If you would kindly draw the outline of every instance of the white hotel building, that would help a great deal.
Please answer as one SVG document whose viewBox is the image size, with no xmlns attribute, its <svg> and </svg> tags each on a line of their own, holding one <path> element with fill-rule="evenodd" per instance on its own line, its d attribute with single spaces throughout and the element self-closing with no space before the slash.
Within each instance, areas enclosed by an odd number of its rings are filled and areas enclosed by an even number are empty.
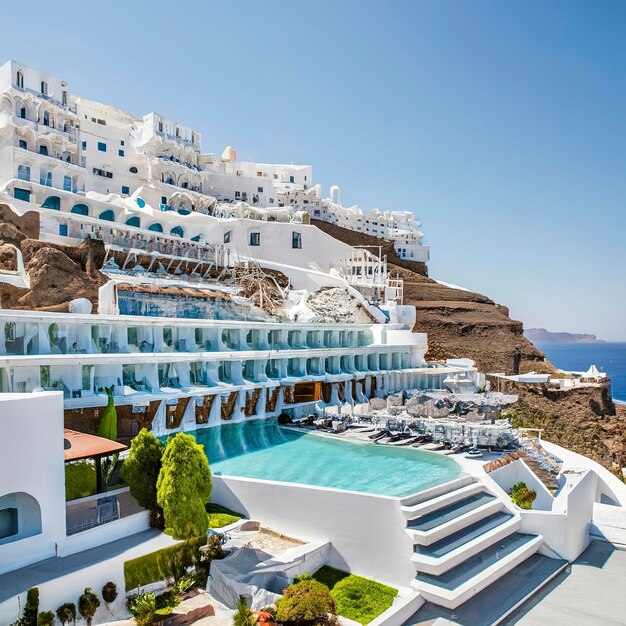
<svg viewBox="0 0 626 626">
<path fill-rule="evenodd" d="M 427 335 L 415 331 L 416 309 L 402 304 L 402 283 L 390 277 L 386 262 L 367 249 L 351 247 L 309 224 L 311 216 L 371 235 L 393 239 L 399 256 L 421 262 L 429 260 L 417 222 L 409 212 L 364 212 L 342 207 L 338 187 L 324 200 L 308 166 L 240 162 L 230 147 L 219 157 L 201 152 L 201 134 L 152 112 L 140 119 L 110 106 L 73 96 L 66 82 L 11 60 L 0 68 L 0 202 L 20 216 L 30 213 L 38 217 L 40 241 L 75 247 L 87 238 L 101 240 L 106 256 L 96 310 L 87 300 L 72 301 L 69 312 L 0 309 L 0 577 L 48 558 L 68 556 L 146 530 L 149 519 L 124 489 L 65 503 L 62 464 L 69 458 L 62 446 L 63 426 L 95 434 L 108 399 L 104 387 L 113 387 L 121 439 L 130 440 L 142 426 L 162 435 L 288 414 L 297 417 L 333 407 L 341 411 L 403 389 L 476 389 L 485 383 L 471 361 L 458 359 L 442 364 L 426 363 Z M 403 588 L 400 612 L 387 625 L 399 624 L 427 600 L 453 609 L 537 554 L 556 560 L 576 558 L 588 545 L 592 527 L 617 543 L 626 541 L 626 487 L 596 463 L 552 445 L 548 451 L 560 460 L 559 491 L 552 495 L 520 459 L 487 475 L 481 462 L 465 463 L 458 479 L 402 498 L 292 483 L 214 475 L 214 492 L 225 506 L 248 513 L 282 533 L 332 543 L 337 565 Z M 280 271 L 290 282 L 284 290 L 285 313 L 275 316 L 247 301 L 227 273 L 234 267 Z M 42 611 L 112 579 L 123 589 L 121 563 L 115 570 L 92 568 L 103 580 L 85 581 L 81 575 L 41 583 Z M 359 306 L 360 319 L 320 322 L 301 307 L 309 295 L 333 287 Z M 538 490 L 540 510 L 522 511 L 513 506 L 507 490 L 521 479 Z M 0 283 L 30 287 L 21 252 L 16 249 L 17 269 L 0 269 Z M 0 624 L 13 622 L 23 590 L 3 595 L 0 578 Z M 451 591 L 438 577 L 463 570 L 465 562 L 474 564 L 462 583 Z M 452 547 L 441 560 L 425 552 L 429 545 L 450 539 Z M 487 550 L 493 562 L 487 567 L 475 566 Z M 498 542 L 507 540 L 508 554 L 496 555 Z M 421 528 L 420 523 L 442 514 L 438 524 Z M 100 516 L 104 505 L 116 508 L 114 517 Z M 468 508 L 455 516 L 456 505 Z"/>
</svg>

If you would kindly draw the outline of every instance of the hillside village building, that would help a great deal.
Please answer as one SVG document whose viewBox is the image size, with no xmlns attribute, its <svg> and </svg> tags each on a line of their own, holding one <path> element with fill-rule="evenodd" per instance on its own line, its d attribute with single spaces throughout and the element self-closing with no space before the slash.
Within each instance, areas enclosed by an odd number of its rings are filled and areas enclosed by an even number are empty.
<svg viewBox="0 0 626 626">
<path fill-rule="evenodd" d="M 26 589 L 8 591 L 14 575 L 28 576 L 40 561 L 77 554 L 146 531 L 150 520 L 125 487 L 65 502 L 64 464 L 120 452 L 142 427 L 164 437 L 182 430 L 213 437 L 219 460 L 244 459 L 249 449 L 271 450 L 273 464 L 296 437 L 333 447 L 329 462 L 314 477 L 306 474 L 316 455 L 291 454 L 296 480 L 214 472 L 214 501 L 259 520 L 277 531 L 309 542 L 296 561 L 301 573 L 315 561 L 377 578 L 401 590 L 390 612 L 377 625 L 399 626 L 426 602 L 454 610 L 511 573 L 561 572 L 597 535 L 622 544 L 626 539 L 626 486 L 597 463 L 553 445 L 514 433 L 485 392 L 487 381 L 469 358 L 427 362 L 427 336 L 419 332 L 415 307 L 403 304 L 403 282 L 389 272 L 386 258 L 371 248 L 350 246 L 310 224 L 314 218 L 393 242 L 399 257 L 425 264 L 430 254 L 411 212 L 345 208 L 336 185 L 325 200 L 309 166 L 242 162 L 230 146 L 219 156 L 203 153 L 200 133 L 153 112 L 139 119 L 114 107 L 73 96 L 66 82 L 11 60 L 0 68 L 0 207 L 37 225 L 39 244 L 57 252 L 88 245 L 99 250 L 97 299 L 75 298 L 64 307 L 46 306 L 39 310 L 0 309 L 0 624 L 14 622 Z M 361 415 L 374 436 L 389 436 L 391 424 L 430 439 L 498 450 L 486 465 L 478 449 L 468 459 L 415 450 L 354 441 L 278 428 L 277 418 L 338 423 L 346 434 L 348 417 Z M 103 569 L 90 568 L 93 581 L 75 573 L 41 581 L 41 610 L 52 610 L 90 584 L 97 590 L 108 580 L 125 589 L 122 564 L 111 558 Z M 32 280 L 20 249 L 14 245 L 15 267 L 0 269 L 0 287 L 30 289 Z M 95 437 L 105 406 L 116 406 L 119 442 Z M 522 481 L 537 492 L 535 510 L 521 510 L 508 496 L 513 485 Z M 552 471 L 553 493 L 520 454 L 502 452 L 515 444 Z M 396 492 L 385 492 L 385 463 L 412 463 L 417 458 L 422 465 L 396 472 Z M 340 482 L 349 471 L 366 480 L 363 488 Z M 431 410 L 451 417 L 443 421 L 419 412 L 423 398 Z M 384 464 L 372 473 L 369 463 L 375 457 Z M 359 448 L 346 462 L 345 445 Z M 265 438 L 278 432 L 279 442 Z"/>
</svg>

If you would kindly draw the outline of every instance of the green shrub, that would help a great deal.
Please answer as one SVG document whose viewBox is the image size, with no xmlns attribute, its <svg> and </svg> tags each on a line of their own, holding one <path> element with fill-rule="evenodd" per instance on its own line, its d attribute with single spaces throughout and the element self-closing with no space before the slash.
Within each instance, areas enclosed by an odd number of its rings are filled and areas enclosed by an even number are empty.
<svg viewBox="0 0 626 626">
<path fill-rule="evenodd" d="M 56 613 L 57 617 L 63 626 L 67 624 L 75 622 L 77 617 L 76 606 L 74 603 L 65 603 L 58 608 L 57 607 Z"/>
<path fill-rule="evenodd" d="M 212 489 L 211 474 L 207 458 L 203 446 L 197 444 L 193 436 L 180 432 L 169 440 L 162 458 L 162 464 L 157 483 L 157 502 L 163 510 L 165 522 L 165 532 L 176 539 L 187 539 L 206 535 L 208 528 L 208 516 L 205 508 L 210 499 Z"/>
<path fill-rule="evenodd" d="M 325 565 L 313 574 L 313 578 L 319 582 L 326 585 L 331 591 L 339 581 L 349 576 L 350 574 L 341 570 Z"/>
<path fill-rule="evenodd" d="M 55 614 L 51 611 L 46 611 L 38 613 L 38 626 L 54 626 L 55 620 Z"/>
<path fill-rule="evenodd" d="M 78 608 L 80 614 L 87 621 L 87 625 L 91 626 L 93 618 L 97 609 L 100 605 L 100 601 L 96 594 L 89 588 L 85 588 L 84 593 L 79 597 Z"/>
<path fill-rule="evenodd" d="M 39 588 L 35 587 L 28 589 L 24 607 L 23 618 L 26 626 L 37 626 L 39 602 Z"/>
<path fill-rule="evenodd" d="M 161 466 L 161 460 L 165 447 L 151 432 L 144 428 L 132 439 L 128 457 L 123 464 L 120 473 L 122 479 L 129 485 L 130 491 L 133 496 L 141 506 L 151 511 L 161 510 L 157 502 L 157 495 L 156 485 Z"/>
<path fill-rule="evenodd" d="M 237 603 L 235 613 L 233 617 L 233 626 L 255 626 L 256 622 L 256 616 L 251 611 L 244 597 L 240 596 Z"/>
<path fill-rule="evenodd" d="M 177 544 L 125 562 L 124 564 L 125 586 L 127 591 L 155 582 L 175 577 L 172 568 L 174 560 L 186 568 L 195 565 L 199 559 L 198 551 L 200 547 L 206 543 L 206 538 L 202 537 Z"/>
<path fill-rule="evenodd" d="M 84 460 L 79 462 L 65 464 L 66 502 L 96 494 L 96 471 L 93 465 Z"/>
<path fill-rule="evenodd" d="M 391 606 L 397 594 L 397 590 L 393 588 L 369 579 L 354 575 L 350 575 L 336 582 L 330 594 L 336 602 L 337 614 L 365 625 L 377 617 Z"/>
<path fill-rule="evenodd" d="M 130 609 L 137 626 L 146 626 L 150 624 L 157 610 L 155 594 L 141 592 L 134 597 Z"/>
<path fill-rule="evenodd" d="M 524 482 L 519 482 L 514 485 L 509 493 L 512 501 L 515 504 L 522 509 L 528 510 L 532 509 L 532 505 L 536 497 L 536 493 L 534 490 L 530 490 Z"/>
<path fill-rule="evenodd" d="M 336 614 L 335 602 L 326 586 L 312 579 L 306 579 L 291 585 L 285 589 L 283 597 L 276 602 L 277 610 L 276 617 L 278 622 L 291 626 L 309 626 L 314 624 L 335 623 L 333 618 Z"/>
</svg>

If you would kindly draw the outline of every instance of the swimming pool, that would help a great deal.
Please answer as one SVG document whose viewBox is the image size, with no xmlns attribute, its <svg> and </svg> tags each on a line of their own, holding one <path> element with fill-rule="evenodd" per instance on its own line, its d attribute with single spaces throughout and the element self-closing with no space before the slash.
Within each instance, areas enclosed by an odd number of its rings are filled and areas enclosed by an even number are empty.
<svg viewBox="0 0 626 626">
<path fill-rule="evenodd" d="M 401 448 L 339 440 L 308 433 L 302 433 L 280 427 L 275 420 L 256 420 L 194 431 L 190 433 L 203 445 L 213 473 L 226 475 L 295 483 L 399 497 L 423 490 L 454 479 L 461 474 L 460 466 L 451 458 L 437 454 L 410 448 Z"/>
</svg>

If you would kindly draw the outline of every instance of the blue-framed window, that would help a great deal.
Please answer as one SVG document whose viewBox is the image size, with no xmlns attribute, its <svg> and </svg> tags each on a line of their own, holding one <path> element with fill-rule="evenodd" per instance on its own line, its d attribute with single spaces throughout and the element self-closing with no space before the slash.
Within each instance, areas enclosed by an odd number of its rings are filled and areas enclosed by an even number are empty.
<svg viewBox="0 0 626 626">
<path fill-rule="evenodd" d="M 28 202 L 30 202 L 30 192 L 31 191 L 15 187 L 17 188 L 14 188 L 14 198 Z"/>
<path fill-rule="evenodd" d="M 121 191 L 122 194 L 130 195 L 130 190 L 128 186 L 122 186 Z"/>
<path fill-rule="evenodd" d="M 85 150 L 87 147 L 87 141 L 82 141 L 82 150 Z"/>
<path fill-rule="evenodd" d="M 64 191 L 72 191 L 72 180 L 71 176 L 70 176 L 65 175 L 64 178 L 63 183 L 63 187 Z"/>
<path fill-rule="evenodd" d="M 167 203 L 167 198 L 166 196 L 162 196 L 161 199 L 161 204 L 162 204 L 166 205 Z"/>
<path fill-rule="evenodd" d="M 27 141 L 20 139 L 19 142 L 19 148 L 26 149 L 27 149 L 28 146 Z"/>
<path fill-rule="evenodd" d="M 260 232 L 251 232 L 250 234 L 249 245 L 252 246 L 260 246 Z"/>
<path fill-rule="evenodd" d="M 119 151 L 118 149 L 118 154 L 120 157 L 124 157 L 125 155 L 125 154 L 124 150 L 120 149 Z"/>
<path fill-rule="evenodd" d="M 301 233 L 297 232 L 293 231 L 295 232 L 292 232 L 292 248 L 295 249 L 301 249 L 302 247 L 302 242 Z"/>
<path fill-rule="evenodd" d="M 120 143 L 121 146 L 125 146 L 125 141 L 123 140 L 121 140 Z"/>
<path fill-rule="evenodd" d="M 97 146 L 99 151 L 106 152 L 107 150 L 107 148 L 106 143 L 102 142 L 98 142 L 98 144 Z"/>
</svg>

